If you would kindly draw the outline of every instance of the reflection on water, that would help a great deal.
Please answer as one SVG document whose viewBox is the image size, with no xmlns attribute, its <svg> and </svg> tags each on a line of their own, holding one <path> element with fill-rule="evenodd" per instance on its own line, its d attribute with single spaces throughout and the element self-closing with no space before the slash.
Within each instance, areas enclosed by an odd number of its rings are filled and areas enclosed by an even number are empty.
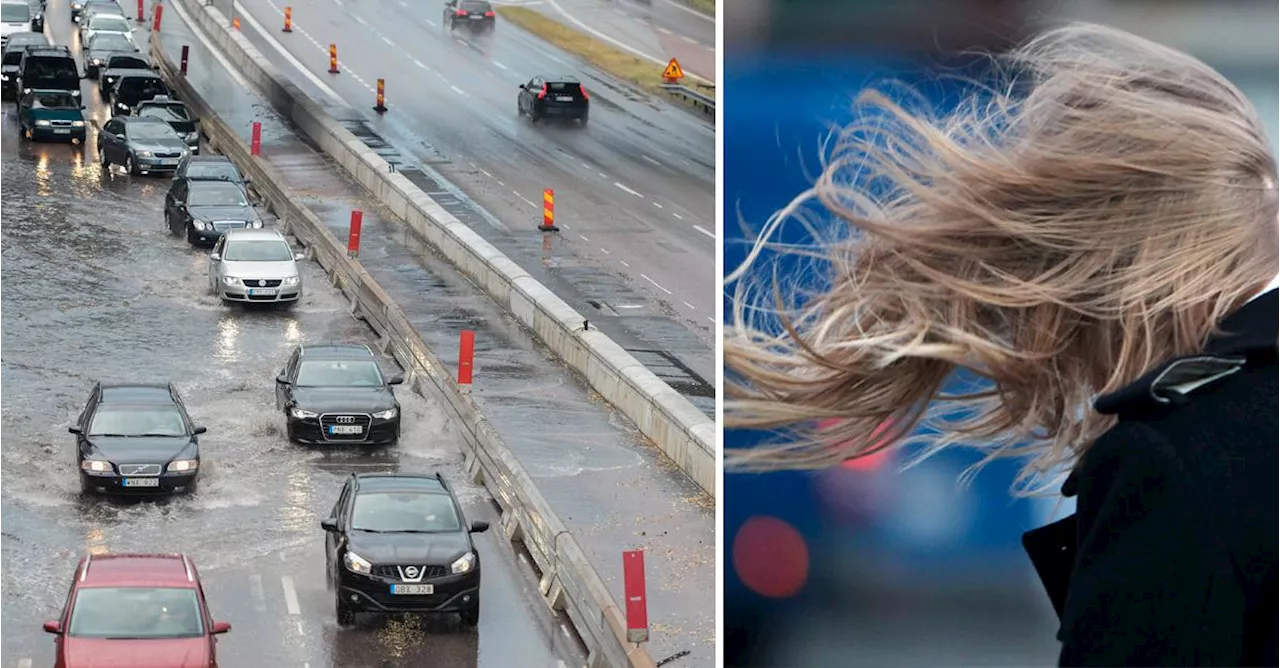
<svg viewBox="0 0 1280 668">
<path fill-rule="evenodd" d="M 219 319 L 217 330 L 218 334 L 214 354 L 218 359 L 229 362 L 236 361 L 238 357 L 237 345 L 240 332 L 240 320 L 229 314 Z"/>
</svg>

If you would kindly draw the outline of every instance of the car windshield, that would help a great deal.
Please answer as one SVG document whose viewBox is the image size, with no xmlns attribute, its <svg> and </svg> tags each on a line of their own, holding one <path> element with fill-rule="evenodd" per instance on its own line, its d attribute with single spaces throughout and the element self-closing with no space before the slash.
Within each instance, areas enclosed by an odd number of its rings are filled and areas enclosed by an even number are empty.
<svg viewBox="0 0 1280 668">
<path fill-rule="evenodd" d="M 185 423 L 179 411 L 173 407 L 148 407 L 114 408 L 105 405 L 95 413 L 86 436 L 158 436 L 181 437 L 187 434 Z"/>
<path fill-rule="evenodd" d="M 51 109 L 79 109 L 80 105 L 79 100 L 67 92 L 61 91 L 41 91 L 34 94 L 35 102 L 38 106 Z"/>
<path fill-rule="evenodd" d="M 137 122 L 129 124 L 127 132 L 129 138 L 134 139 L 149 140 L 170 139 L 176 137 L 175 133 L 168 124 L 150 121 L 152 122 Z"/>
<path fill-rule="evenodd" d="M 87 49 L 92 50 L 134 51 L 134 45 L 127 39 L 119 34 L 112 32 L 97 34 L 89 40 Z"/>
<path fill-rule="evenodd" d="M 357 494 L 352 513 L 351 527 L 355 530 L 375 532 L 454 532 L 461 530 L 461 522 L 451 498 L 445 494 L 413 492 L 375 493 Z"/>
<path fill-rule="evenodd" d="M 5 23 L 25 23 L 31 21 L 30 7 L 25 3 L 4 3 L 0 8 L 0 18 Z"/>
<path fill-rule="evenodd" d="M 234 164 L 228 162 L 219 161 L 215 162 L 192 162 L 187 166 L 186 177 L 196 180 L 207 179 L 213 180 L 223 178 L 237 182 L 241 180 L 240 175 Z"/>
<path fill-rule="evenodd" d="M 178 105 L 147 105 L 139 109 L 138 115 L 157 118 L 167 122 L 176 121 L 185 121 L 189 120 L 184 106 Z"/>
<path fill-rule="evenodd" d="M 203 637 L 204 630 L 200 604 L 194 589 L 169 587 L 85 587 L 78 590 L 74 601 L 66 634 L 71 637 L 125 639 L 155 639 Z"/>
<path fill-rule="evenodd" d="M 188 198 L 188 205 L 193 206 L 247 206 L 245 195 L 239 186 L 230 183 L 210 182 L 202 182 L 192 185 Z"/>
<path fill-rule="evenodd" d="M 222 258 L 228 261 L 257 261 L 268 262 L 289 261 L 293 259 L 292 251 L 286 242 L 275 240 L 227 241 Z"/>
<path fill-rule="evenodd" d="M 32 81 L 59 81 L 64 80 L 70 83 L 73 79 L 77 84 L 77 90 L 79 81 L 79 73 L 74 61 L 68 57 L 29 57 L 24 65 L 24 79 Z"/>
<path fill-rule="evenodd" d="M 468 1 L 464 0 L 460 5 L 461 9 L 471 12 L 483 13 L 488 11 L 492 8 L 488 2 Z"/>
<path fill-rule="evenodd" d="M 120 92 L 140 100 L 148 100 L 153 98 L 157 95 L 168 95 L 169 91 L 161 79 L 149 77 L 127 77 L 120 82 Z"/>
<path fill-rule="evenodd" d="M 345 360 L 313 360 L 303 362 L 299 370 L 296 385 L 300 387 L 377 387 L 385 385 L 377 363 L 373 361 Z"/>
<path fill-rule="evenodd" d="M 3 57 L 2 64 L 7 65 L 18 65 L 22 56 L 22 51 L 19 49 L 12 49 L 4 52 Z"/>
<path fill-rule="evenodd" d="M 144 60 L 134 57 L 113 57 L 108 62 L 109 68 L 114 69 L 150 69 L 151 66 Z"/>
<path fill-rule="evenodd" d="M 125 19 L 120 16 L 98 15 L 91 19 L 88 27 L 90 31 L 98 32 L 131 33 L 131 27 Z"/>
</svg>

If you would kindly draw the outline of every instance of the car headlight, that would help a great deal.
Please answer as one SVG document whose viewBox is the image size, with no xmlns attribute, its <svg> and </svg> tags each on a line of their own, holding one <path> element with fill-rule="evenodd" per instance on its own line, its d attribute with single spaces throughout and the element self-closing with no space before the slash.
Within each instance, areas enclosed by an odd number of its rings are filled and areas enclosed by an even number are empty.
<svg viewBox="0 0 1280 668">
<path fill-rule="evenodd" d="M 81 128 L 85 126 L 85 122 L 82 120 L 72 121 L 72 126 L 77 128 Z"/>
<path fill-rule="evenodd" d="M 103 61 L 98 58 L 96 58 L 92 60 L 92 64 L 95 66 L 101 66 Z"/>
<path fill-rule="evenodd" d="M 185 472 L 197 470 L 199 463 L 197 460 L 176 460 L 171 462 L 167 466 L 167 471 L 172 472 Z"/>
<path fill-rule="evenodd" d="M 189 142 L 197 140 L 199 136 L 198 132 L 194 132 L 185 133 L 184 140 Z"/>
<path fill-rule="evenodd" d="M 0 75 L 0 81 L 2 81 L 6 82 L 10 80 L 10 77 L 7 75 Z"/>
<path fill-rule="evenodd" d="M 25 95 L 31 93 L 31 91 L 32 89 L 28 87 L 23 89 L 23 94 Z"/>
<path fill-rule="evenodd" d="M 78 10 L 82 9 L 82 5 L 79 3 L 72 3 L 70 7 L 74 10 Z"/>
<path fill-rule="evenodd" d="M 110 462 L 103 460 L 85 460 L 81 462 L 81 470 L 100 473 L 112 471 L 112 466 Z"/>
<path fill-rule="evenodd" d="M 145 151 L 139 151 L 138 153 L 140 157 L 148 157 L 146 158 L 152 157 L 152 152 L 143 150 Z"/>
<path fill-rule="evenodd" d="M 295 407 L 290 410 L 292 417 L 299 419 L 306 419 L 319 417 L 317 412 L 315 412 Z"/>
<path fill-rule="evenodd" d="M 475 564 L 475 557 L 474 553 L 469 553 L 464 555 L 451 564 L 451 573 L 458 574 L 466 573 L 472 570 Z"/>
<path fill-rule="evenodd" d="M 50 126 L 50 121 L 42 119 L 35 121 L 35 125 L 39 127 L 46 127 Z"/>
<path fill-rule="evenodd" d="M 283 285 L 290 286 L 297 286 L 300 282 L 300 276 L 290 276 L 283 279 Z"/>
<path fill-rule="evenodd" d="M 343 561 L 346 568 L 353 572 L 367 574 L 371 572 L 372 564 L 366 560 L 353 552 L 348 551 L 344 555 Z"/>
<path fill-rule="evenodd" d="M 260 220 L 256 220 L 254 221 L 250 221 L 246 222 L 246 227 L 254 229 L 261 229 L 263 226 L 263 222 Z"/>
<path fill-rule="evenodd" d="M 398 412 L 397 408 L 393 407 L 384 411 L 373 413 L 372 417 L 379 419 L 391 419 L 395 417 Z"/>
<path fill-rule="evenodd" d="M 78 90 L 74 90 L 69 93 L 74 97 L 79 97 L 82 93 Z"/>
<path fill-rule="evenodd" d="M 225 285 L 232 286 L 241 285 L 241 279 L 234 277 L 228 276 L 224 276 L 222 280 Z"/>
</svg>

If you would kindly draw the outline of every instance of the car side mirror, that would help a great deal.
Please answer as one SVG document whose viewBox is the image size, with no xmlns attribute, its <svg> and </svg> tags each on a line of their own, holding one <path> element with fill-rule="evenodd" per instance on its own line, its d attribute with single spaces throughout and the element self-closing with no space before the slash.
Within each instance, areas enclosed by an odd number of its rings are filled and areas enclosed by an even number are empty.
<svg viewBox="0 0 1280 668">
<path fill-rule="evenodd" d="M 231 625 L 229 622 L 221 621 L 215 621 L 212 626 L 211 633 L 216 635 L 228 633 L 231 629 Z"/>
<path fill-rule="evenodd" d="M 526 89 L 526 85 L 522 83 L 523 84 L 519 84 L 518 88 L 523 90 Z"/>
<path fill-rule="evenodd" d="M 302 261 L 306 259 L 306 254 L 304 253 L 295 253 L 294 256 L 295 261 Z"/>
<path fill-rule="evenodd" d="M 288 381 L 285 375 L 283 373 L 276 376 L 276 383 L 281 384 L 288 384 Z"/>
<path fill-rule="evenodd" d="M 321 521 L 320 524 L 321 528 L 327 532 L 336 532 L 338 529 L 336 519 L 332 518 L 328 518 Z"/>
<path fill-rule="evenodd" d="M 248 177 L 244 177 L 242 182 L 246 185 L 252 183 L 252 179 Z"/>
<path fill-rule="evenodd" d="M 208 431 L 206 426 L 201 425 L 194 427 L 193 431 L 193 435 L 198 435 L 206 433 Z"/>
<path fill-rule="evenodd" d="M 81 101 L 79 108 L 79 109 L 83 111 L 84 110 L 87 108 L 85 104 L 82 102 Z"/>
<path fill-rule="evenodd" d="M 388 385 L 396 385 L 403 384 L 405 379 L 403 374 L 396 374 L 386 381 Z"/>
<path fill-rule="evenodd" d="M 221 257 L 219 253 L 215 252 L 210 254 L 210 259 L 216 262 L 216 261 L 220 261 Z"/>
<path fill-rule="evenodd" d="M 68 432 L 72 434 L 82 434 L 82 429 L 78 426 L 68 426 Z"/>
<path fill-rule="evenodd" d="M 488 530 L 490 526 L 487 521 L 482 521 L 478 520 L 472 522 L 470 529 L 470 533 L 482 533 Z"/>
<path fill-rule="evenodd" d="M 43 630 L 48 633 L 55 634 L 60 634 L 62 631 L 62 626 L 60 621 L 52 620 L 43 622 Z"/>
</svg>

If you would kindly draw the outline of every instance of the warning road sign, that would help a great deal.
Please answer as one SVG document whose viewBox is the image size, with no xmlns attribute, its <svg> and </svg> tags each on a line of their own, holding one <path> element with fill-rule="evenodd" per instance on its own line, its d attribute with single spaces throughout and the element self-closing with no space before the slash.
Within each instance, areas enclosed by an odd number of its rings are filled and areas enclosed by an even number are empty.
<svg viewBox="0 0 1280 668">
<path fill-rule="evenodd" d="M 662 75 L 666 83 L 674 83 L 681 79 L 685 76 L 681 67 L 675 58 L 671 58 Z"/>
</svg>

